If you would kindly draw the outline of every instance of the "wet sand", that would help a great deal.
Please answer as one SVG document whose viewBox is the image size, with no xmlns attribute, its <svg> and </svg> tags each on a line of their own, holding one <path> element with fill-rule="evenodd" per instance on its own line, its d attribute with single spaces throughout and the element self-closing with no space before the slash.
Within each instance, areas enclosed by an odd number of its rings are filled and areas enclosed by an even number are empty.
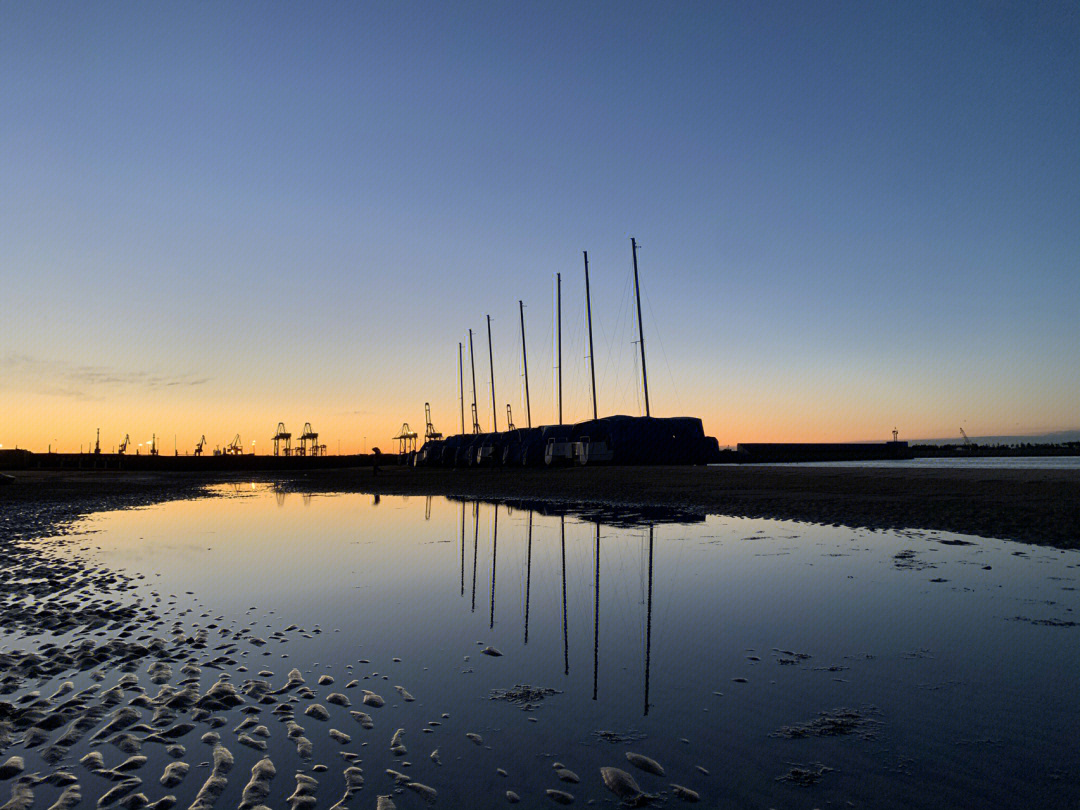
<svg viewBox="0 0 1080 810">
<path fill-rule="evenodd" d="M 546 500 L 573 510 L 594 507 L 662 507 L 735 516 L 793 520 L 852 527 L 939 530 L 1066 548 L 1080 548 L 1080 472 L 1074 470 L 847 468 L 808 466 L 788 467 L 750 466 L 720 467 L 603 467 L 550 470 L 479 469 L 447 470 L 383 466 L 376 476 L 370 468 L 319 471 L 276 477 L 255 476 L 254 480 L 269 481 L 288 491 L 357 492 L 402 495 L 437 495 L 480 500 Z M 202 495 L 207 485 L 238 479 L 229 476 L 167 473 L 147 474 L 75 472 L 16 472 L 17 483 L 0 488 L 1 529 L 24 531 L 31 523 L 50 523 L 105 509 Z"/>
<path fill-rule="evenodd" d="M 603 467 L 550 470 L 434 470 L 384 466 L 375 477 L 370 470 L 317 474 L 293 481 L 291 486 L 330 491 L 357 491 L 386 494 L 437 495 L 483 500 L 544 499 L 572 506 L 665 507 L 741 517 L 770 518 L 879 529 L 913 528 L 954 532 L 1066 548 L 1080 547 L 1080 470 L 1001 470 L 946 469 L 731 466 L 727 467 Z"/>
</svg>

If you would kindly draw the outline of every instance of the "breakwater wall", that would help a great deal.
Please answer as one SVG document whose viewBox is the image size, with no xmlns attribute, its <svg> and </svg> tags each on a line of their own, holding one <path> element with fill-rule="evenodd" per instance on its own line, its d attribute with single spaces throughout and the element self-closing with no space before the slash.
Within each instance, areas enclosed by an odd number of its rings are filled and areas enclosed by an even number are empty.
<svg viewBox="0 0 1080 810">
<path fill-rule="evenodd" d="M 741 463 L 788 463 L 834 461 L 853 461 L 907 459 L 912 458 L 913 454 L 906 441 L 892 441 L 881 443 L 740 443 L 737 447 L 737 460 Z"/>
</svg>

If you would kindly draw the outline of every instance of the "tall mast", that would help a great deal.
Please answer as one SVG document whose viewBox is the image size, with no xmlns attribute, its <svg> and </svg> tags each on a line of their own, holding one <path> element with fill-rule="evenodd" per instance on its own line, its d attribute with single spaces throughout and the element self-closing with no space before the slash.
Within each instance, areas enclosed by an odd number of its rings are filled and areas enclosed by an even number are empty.
<svg viewBox="0 0 1080 810">
<path fill-rule="evenodd" d="M 489 347 L 489 362 L 492 398 L 493 422 L 493 432 L 497 432 L 497 417 L 494 380 L 493 359 L 492 343 L 490 321 L 490 315 L 487 315 L 487 327 Z"/>
<path fill-rule="evenodd" d="M 591 309 L 591 300 L 587 251 L 583 251 L 585 270 L 586 303 L 587 307 L 587 317 L 589 336 L 589 349 L 594 420 L 598 418 L 595 373 L 594 347 L 593 340 Z"/>
<path fill-rule="evenodd" d="M 459 394 L 461 418 L 461 433 L 465 435 L 464 408 L 463 385 L 463 364 L 462 357 L 463 351 L 461 342 L 459 342 Z"/>
<path fill-rule="evenodd" d="M 637 247 L 635 238 L 631 238 L 633 259 L 635 296 L 636 298 L 639 332 L 639 340 L 642 364 L 643 388 L 644 394 L 646 417 L 650 416 L 649 398 L 648 391 L 643 332 L 637 262 L 636 253 Z"/>
<path fill-rule="evenodd" d="M 527 426 L 531 429 L 531 416 L 529 390 L 527 363 L 527 357 L 525 335 L 525 329 L 523 311 L 523 302 L 519 299 L 519 307 L 521 324 L 523 364 L 525 383 L 525 391 L 527 422 Z"/>
<path fill-rule="evenodd" d="M 472 388 L 473 392 L 472 413 L 474 432 L 478 432 L 477 411 L 477 398 L 476 391 L 475 368 L 473 342 L 473 334 L 471 328 L 469 330 L 470 360 L 472 376 Z"/>
<path fill-rule="evenodd" d="M 557 273 L 556 307 L 557 311 L 557 332 L 558 384 L 558 424 L 562 426 L 563 420 L 562 395 L 562 353 L 561 330 L 561 273 Z"/>
</svg>

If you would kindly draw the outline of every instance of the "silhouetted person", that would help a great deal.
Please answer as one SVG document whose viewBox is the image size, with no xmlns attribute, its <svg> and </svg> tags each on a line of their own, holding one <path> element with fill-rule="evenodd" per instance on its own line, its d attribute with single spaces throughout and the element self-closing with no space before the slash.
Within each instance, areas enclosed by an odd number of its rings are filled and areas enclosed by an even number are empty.
<svg viewBox="0 0 1080 810">
<path fill-rule="evenodd" d="M 375 447 L 377 448 L 373 448 L 373 454 L 374 454 L 372 470 L 373 470 L 373 476 L 377 476 L 379 472 L 380 459 L 381 455 L 379 448 Z"/>
</svg>

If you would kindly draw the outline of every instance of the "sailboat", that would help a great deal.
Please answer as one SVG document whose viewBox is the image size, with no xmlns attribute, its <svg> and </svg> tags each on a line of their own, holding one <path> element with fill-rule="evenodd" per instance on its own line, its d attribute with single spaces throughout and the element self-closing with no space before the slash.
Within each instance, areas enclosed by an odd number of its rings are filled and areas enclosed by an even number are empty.
<svg viewBox="0 0 1080 810">
<path fill-rule="evenodd" d="M 635 296 L 645 416 L 614 415 L 605 417 L 598 416 L 588 254 L 584 253 L 587 316 L 593 419 L 566 425 L 563 420 L 562 383 L 561 274 L 556 274 L 556 359 L 558 403 L 558 424 L 533 427 L 528 396 L 528 372 L 523 309 L 520 300 L 523 365 L 525 380 L 527 427 L 498 432 L 489 315 L 488 320 L 489 361 L 491 372 L 493 429 L 491 433 L 483 433 L 478 422 L 475 370 L 471 329 L 469 333 L 469 351 L 472 376 L 472 434 L 465 434 L 465 402 L 461 343 L 459 347 L 459 386 L 462 415 L 462 434 L 439 440 L 439 445 L 420 455 L 427 464 L 447 466 L 546 466 L 593 465 L 609 463 L 632 465 L 679 464 L 704 464 L 720 459 L 719 445 L 715 438 L 705 436 L 701 420 L 693 417 L 658 418 L 651 415 L 643 330 L 636 239 L 631 238 Z"/>
</svg>

